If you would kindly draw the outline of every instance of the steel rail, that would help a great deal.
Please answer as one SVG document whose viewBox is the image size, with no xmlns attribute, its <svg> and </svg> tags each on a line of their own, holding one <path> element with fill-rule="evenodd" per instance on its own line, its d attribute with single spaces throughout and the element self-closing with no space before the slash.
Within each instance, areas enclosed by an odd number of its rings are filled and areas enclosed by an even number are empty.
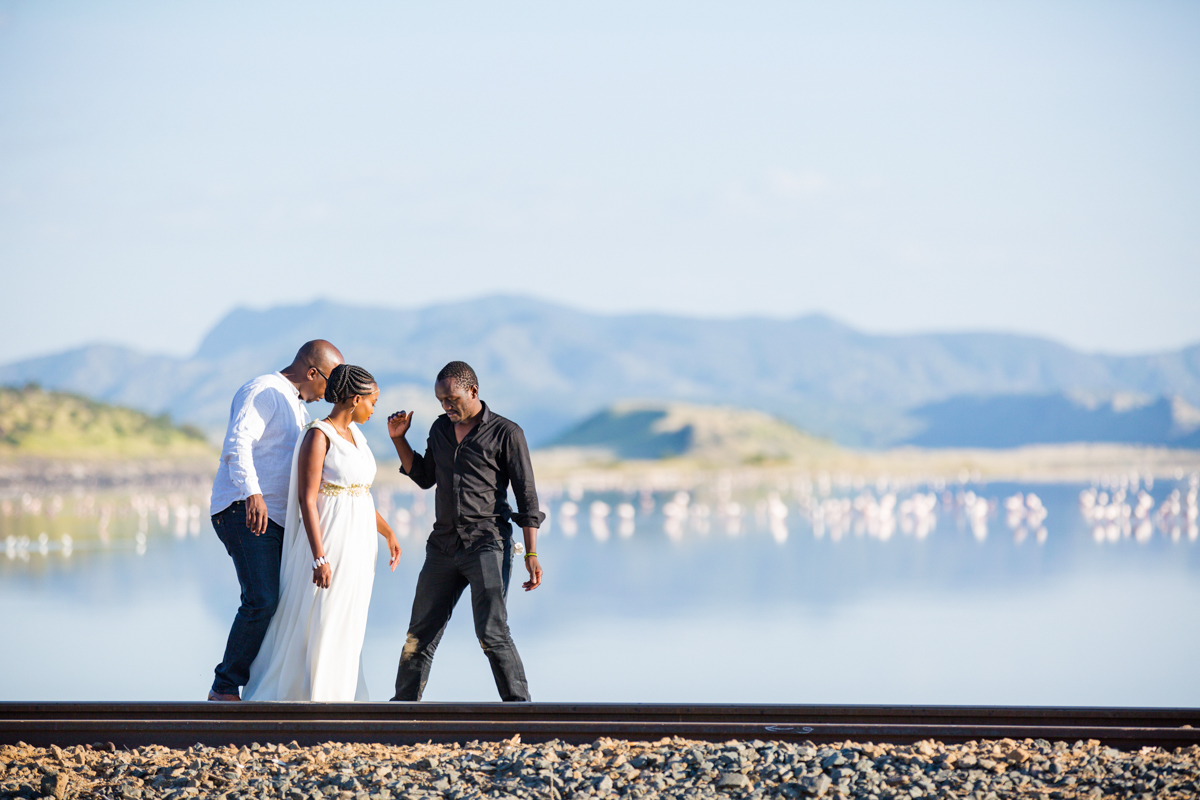
<svg viewBox="0 0 1200 800">
<path fill-rule="evenodd" d="M 172 746 L 299 742 L 306 745 L 329 741 L 409 743 L 428 741 L 496 740 L 518 734 L 526 741 L 589 742 L 601 737 L 645 741 L 671 737 L 709 740 L 752 739 L 827 742 L 848 740 L 905 743 L 931 738 L 951 743 L 986 738 L 1039 739 L 1072 741 L 1093 739 L 1124 750 L 1150 745 L 1173 747 L 1200 744 L 1200 709 L 898 706 L 586 704 L 546 703 L 511 704 L 417 703 L 0 703 L 0 744 L 16 743 L 69 745 L 106 742 L 129 747 L 155 743 Z"/>
<path fill-rule="evenodd" d="M 0 702 L 0 720 L 26 719 L 197 720 L 239 719 L 302 720 L 316 719 L 353 721 L 374 720 L 561 720 L 663 722 L 792 722 L 801 719 L 809 722 L 883 724 L 920 719 L 935 723 L 1010 725 L 1040 725 L 1115 727 L 1200 727 L 1200 709 L 1172 708 L 992 706 L 768 705 L 721 704 L 581 703 L 456 703 L 434 702 L 305 703 L 299 702 L 239 703 L 186 702 L 9 702 Z"/>
</svg>

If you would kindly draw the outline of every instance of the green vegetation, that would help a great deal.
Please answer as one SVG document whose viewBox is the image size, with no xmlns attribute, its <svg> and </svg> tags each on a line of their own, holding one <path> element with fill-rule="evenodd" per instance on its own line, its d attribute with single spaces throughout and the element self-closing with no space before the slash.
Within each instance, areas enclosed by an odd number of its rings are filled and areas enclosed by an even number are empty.
<svg viewBox="0 0 1200 800">
<path fill-rule="evenodd" d="M 744 409 L 669 403 L 619 403 L 589 418 L 533 454 L 540 485 L 572 484 L 610 486 L 615 482 L 635 486 L 641 481 L 662 485 L 689 485 L 702 473 L 718 470 L 739 472 L 743 481 L 775 482 L 781 475 L 824 472 L 874 481 L 880 476 L 954 480 L 1087 481 L 1106 475 L 1125 474 L 1132 470 L 1157 477 L 1177 477 L 1200 470 L 1200 451 L 1116 444 L 1057 444 L 1004 449 L 927 449 L 908 447 L 882 451 L 854 450 L 810 435 L 762 412 Z"/>
<path fill-rule="evenodd" d="M 131 409 L 110 405 L 68 393 L 45 391 L 34 383 L 21 388 L 0 387 L 0 457 L 9 458 L 26 456 L 46 458 L 181 458 L 212 457 L 213 451 L 200 431 L 192 427 L 172 425 L 168 415 L 152 416 Z"/>
<path fill-rule="evenodd" d="M 802 462 L 835 456 L 841 451 L 835 444 L 809 435 L 778 419 L 758 411 L 738 408 L 701 406 L 681 403 L 619 403 L 589 418 L 556 440 L 544 454 L 561 457 L 573 453 L 584 461 L 598 462 L 632 460 L 683 460 L 713 464 L 762 466 Z"/>
</svg>

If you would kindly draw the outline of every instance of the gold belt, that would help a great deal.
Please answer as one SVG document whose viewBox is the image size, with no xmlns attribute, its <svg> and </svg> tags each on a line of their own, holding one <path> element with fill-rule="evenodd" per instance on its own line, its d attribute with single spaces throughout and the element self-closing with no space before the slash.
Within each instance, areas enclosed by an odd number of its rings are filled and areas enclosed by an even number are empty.
<svg viewBox="0 0 1200 800">
<path fill-rule="evenodd" d="M 322 482 L 319 489 L 321 494 L 327 496 L 335 496 L 346 493 L 353 497 L 362 497 L 368 495 L 372 484 L 352 484 L 348 486 L 344 486 L 327 482 Z"/>
</svg>

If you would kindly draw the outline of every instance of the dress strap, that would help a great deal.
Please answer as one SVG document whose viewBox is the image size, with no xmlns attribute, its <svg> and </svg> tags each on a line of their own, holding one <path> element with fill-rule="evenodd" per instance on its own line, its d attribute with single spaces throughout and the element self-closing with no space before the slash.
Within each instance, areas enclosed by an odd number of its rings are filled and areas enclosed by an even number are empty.
<svg viewBox="0 0 1200 800">
<path fill-rule="evenodd" d="M 331 424 L 324 420 L 312 420 L 305 428 L 306 431 L 311 428 L 315 428 L 323 432 L 331 442 L 336 438 L 345 441 Z"/>
</svg>

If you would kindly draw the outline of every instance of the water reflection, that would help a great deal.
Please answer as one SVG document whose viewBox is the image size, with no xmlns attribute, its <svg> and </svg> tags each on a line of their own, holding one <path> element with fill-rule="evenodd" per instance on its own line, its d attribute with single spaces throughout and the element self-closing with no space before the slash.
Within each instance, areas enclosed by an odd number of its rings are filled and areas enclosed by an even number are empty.
<svg viewBox="0 0 1200 800">
<path fill-rule="evenodd" d="M 1193 534 L 1200 479 L 1158 480 L 1113 475 L 1085 485 L 978 484 L 795 475 L 752 481 L 734 471 L 701 480 L 634 481 L 608 476 L 542 487 L 548 518 L 538 544 L 548 581 L 537 592 L 510 597 L 510 621 L 539 700 L 726 702 L 977 702 L 1195 705 L 1200 697 L 1189 672 L 1200 654 L 1189 632 L 1200 626 L 1200 539 Z M 0 682 L 8 699 L 184 699 L 203 695 L 238 601 L 231 563 L 207 522 L 207 497 L 200 491 L 33 493 L 0 496 L 0 602 L 12 641 L 27 642 L 21 657 L 0 663 Z M 386 696 L 403 638 L 424 539 L 433 522 L 432 493 L 377 485 L 375 503 L 396 529 L 406 552 L 396 573 L 377 572 L 364 657 L 368 683 L 375 696 Z M 430 700 L 492 700 L 490 674 L 470 631 L 470 614 L 458 614 L 444 640 L 428 687 Z M 1137 640 L 1115 648 L 1116 635 L 1136 630 Z M 85 656 L 93 667 L 84 678 L 72 666 Z"/>
<path fill-rule="evenodd" d="M 69 494 L 53 493 L 42 496 L 27 490 L 0 500 L 0 531 L 7 560 L 28 563 L 32 555 L 44 557 L 54 555 L 69 558 L 77 554 L 113 547 L 131 549 L 138 555 L 144 554 L 151 538 L 165 534 L 178 539 L 198 536 L 207 524 L 208 494 L 176 492 L 157 494 L 146 492 L 120 492 L 98 493 L 81 491 Z"/>
</svg>

